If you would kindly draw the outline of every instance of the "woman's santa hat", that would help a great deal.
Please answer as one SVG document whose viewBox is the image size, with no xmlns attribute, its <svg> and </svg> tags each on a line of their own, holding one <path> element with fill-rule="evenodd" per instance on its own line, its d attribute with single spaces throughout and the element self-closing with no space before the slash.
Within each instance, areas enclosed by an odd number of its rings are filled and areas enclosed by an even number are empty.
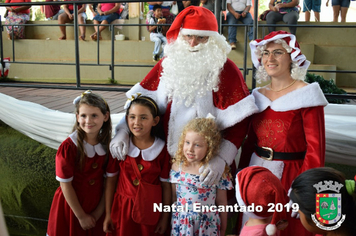
<svg viewBox="0 0 356 236">
<path fill-rule="evenodd" d="M 265 219 L 272 216 L 271 222 L 267 225 L 266 230 L 267 235 L 276 235 L 277 229 L 282 230 L 287 226 L 286 215 L 287 217 L 285 205 L 288 203 L 286 193 L 279 179 L 269 170 L 263 167 L 256 166 L 253 166 L 242 169 L 236 176 L 236 196 L 239 206 L 251 206 L 254 204 L 254 212 L 244 212 L 249 218 L 260 219 Z M 257 206 L 261 206 L 263 210 L 255 208 Z M 272 212 L 267 211 L 271 208 Z M 274 208 L 270 207 L 274 205 Z"/>
<path fill-rule="evenodd" d="M 203 7 L 190 6 L 186 8 L 177 15 L 166 35 L 168 42 L 172 42 L 176 40 L 180 31 L 184 35 L 191 34 L 189 35 L 210 36 L 214 36 L 218 35 L 218 26 L 216 18 L 214 14 L 209 10 Z"/>
<path fill-rule="evenodd" d="M 306 69 L 310 66 L 310 61 L 306 60 L 306 56 L 301 53 L 300 47 L 296 39 L 295 35 L 289 33 L 285 31 L 273 31 L 262 39 L 257 39 L 250 42 L 251 56 L 252 61 L 255 67 L 258 68 L 262 66 L 261 61 L 260 52 L 257 51 L 259 46 L 267 45 L 269 43 L 274 41 L 278 39 L 281 39 L 285 41 L 292 49 L 291 53 L 291 57 L 292 61 L 296 61 L 300 68 L 304 68 Z"/>
</svg>

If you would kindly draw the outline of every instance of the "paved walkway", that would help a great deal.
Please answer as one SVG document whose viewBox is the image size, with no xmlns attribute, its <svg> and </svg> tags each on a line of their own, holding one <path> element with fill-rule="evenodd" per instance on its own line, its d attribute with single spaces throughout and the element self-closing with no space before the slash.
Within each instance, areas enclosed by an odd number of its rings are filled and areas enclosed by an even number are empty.
<svg viewBox="0 0 356 236">
<path fill-rule="evenodd" d="M 28 101 L 40 104 L 50 109 L 57 110 L 70 113 L 74 111 L 73 99 L 78 96 L 86 90 L 59 89 L 39 88 L 8 87 L 0 86 L 0 93 L 16 98 L 20 100 Z M 126 100 L 125 92 L 113 91 L 95 91 L 93 88 L 93 92 L 100 94 L 103 98 L 107 100 L 112 114 L 117 113 L 124 112 L 123 108 Z"/>
</svg>

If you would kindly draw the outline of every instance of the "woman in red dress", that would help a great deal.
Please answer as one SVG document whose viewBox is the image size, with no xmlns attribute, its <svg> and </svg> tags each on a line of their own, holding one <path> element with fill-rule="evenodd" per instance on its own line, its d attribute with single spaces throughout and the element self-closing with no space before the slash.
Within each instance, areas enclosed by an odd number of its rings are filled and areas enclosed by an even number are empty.
<svg viewBox="0 0 356 236">
<path fill-rule="evenodd" d="M 50 212 L 47 231 L 47 236 L 104 236 L 103 225 L 105 204 L 104 203 L 104 173 L 114 173 L 110 176 L 119 174 L 110 170 L 114 165 L 114 159 L 107 153 L 111 137 L 111 127 L 110 111 L 108 106 L 104 99 L 97 95 L 87 91 L 73 101 L 76 108 L 76 122 L 74 126 L 74 131 L 60 146 L 57 152 L 56 159 L 56 179 L 60 182 L 60 186 L 56 191 L 53 200 Z"/>
<path fill-rule="evenodd" d="M 264 39 L 255 40 L 250 43 L 252 61 L 257 69 L 256 76 L 257 82 L 270 81 L 266 86 L 254 89 L 251 96 L 254 96 L 259 112 L 252 116 L 247 139 L 243 147 L 240 163 L 240 167 L 256 165 L 266 167 L 280 179 L 286 191 L 288 191 L 294 179 L 301 173 L 306 170 L 317 167 L 324 166 L 325 154 L 325 135 L 324 106 L 328 105 L 318 83 L 309 84 L 303 81 L 310 63 L 302 53 L 294 35 L 283 31 L 269 33 Z M 299 219 L 291 218 L 286 230 L 281 231 L 281 235 L 308 235 L 300 223 Z"/>
</svg>

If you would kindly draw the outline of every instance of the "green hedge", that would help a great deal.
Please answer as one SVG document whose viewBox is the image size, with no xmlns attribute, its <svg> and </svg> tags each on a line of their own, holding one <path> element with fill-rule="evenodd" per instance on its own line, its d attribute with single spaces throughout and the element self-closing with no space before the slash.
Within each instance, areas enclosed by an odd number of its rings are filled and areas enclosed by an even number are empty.
<svg viewBox="0 0 356 236">
<path fill-rule="evenodd" d="M 45 235 L 48 216 L 53 196 L 56 189 L 59 185 L 55 178 L 55 158 L 56 150 L 39 143 L 16 131 L 0 121 L 0 198 L 8 228 L 11 235 Z"/>
</svg>

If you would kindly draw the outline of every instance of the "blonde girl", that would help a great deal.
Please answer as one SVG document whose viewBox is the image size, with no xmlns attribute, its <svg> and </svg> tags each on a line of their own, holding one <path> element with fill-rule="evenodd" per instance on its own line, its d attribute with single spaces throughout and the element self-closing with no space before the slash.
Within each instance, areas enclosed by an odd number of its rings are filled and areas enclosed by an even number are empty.
<svg viewBox="0 0 356 236">
<path fill-rule="evenodd" d="M 199 168 L 207 163 L 217 155 L 221 141 L 221 135 L 213 118 L 197 118 L 192 120 L 186 125 L 180 138 L 178 150 L 173 160 L 173 164 L 170 174 L 170 180 L 172 184 L 172 200 L 177 209 L 183 206 L 183 211 L 172 212 L 172 224 L 171 235 L 225 235 L 227 220 L 227 213 L 223 212 L 219 213 L 218 211 L 208 212 L 194 208 L 197 206 L 227 206 L 227 190 L 232 188 L 232 183 L 228 174 L 228 167 L 219 182 L 210 186 L 206 186 L 199 181 Z"/>
</svg>

